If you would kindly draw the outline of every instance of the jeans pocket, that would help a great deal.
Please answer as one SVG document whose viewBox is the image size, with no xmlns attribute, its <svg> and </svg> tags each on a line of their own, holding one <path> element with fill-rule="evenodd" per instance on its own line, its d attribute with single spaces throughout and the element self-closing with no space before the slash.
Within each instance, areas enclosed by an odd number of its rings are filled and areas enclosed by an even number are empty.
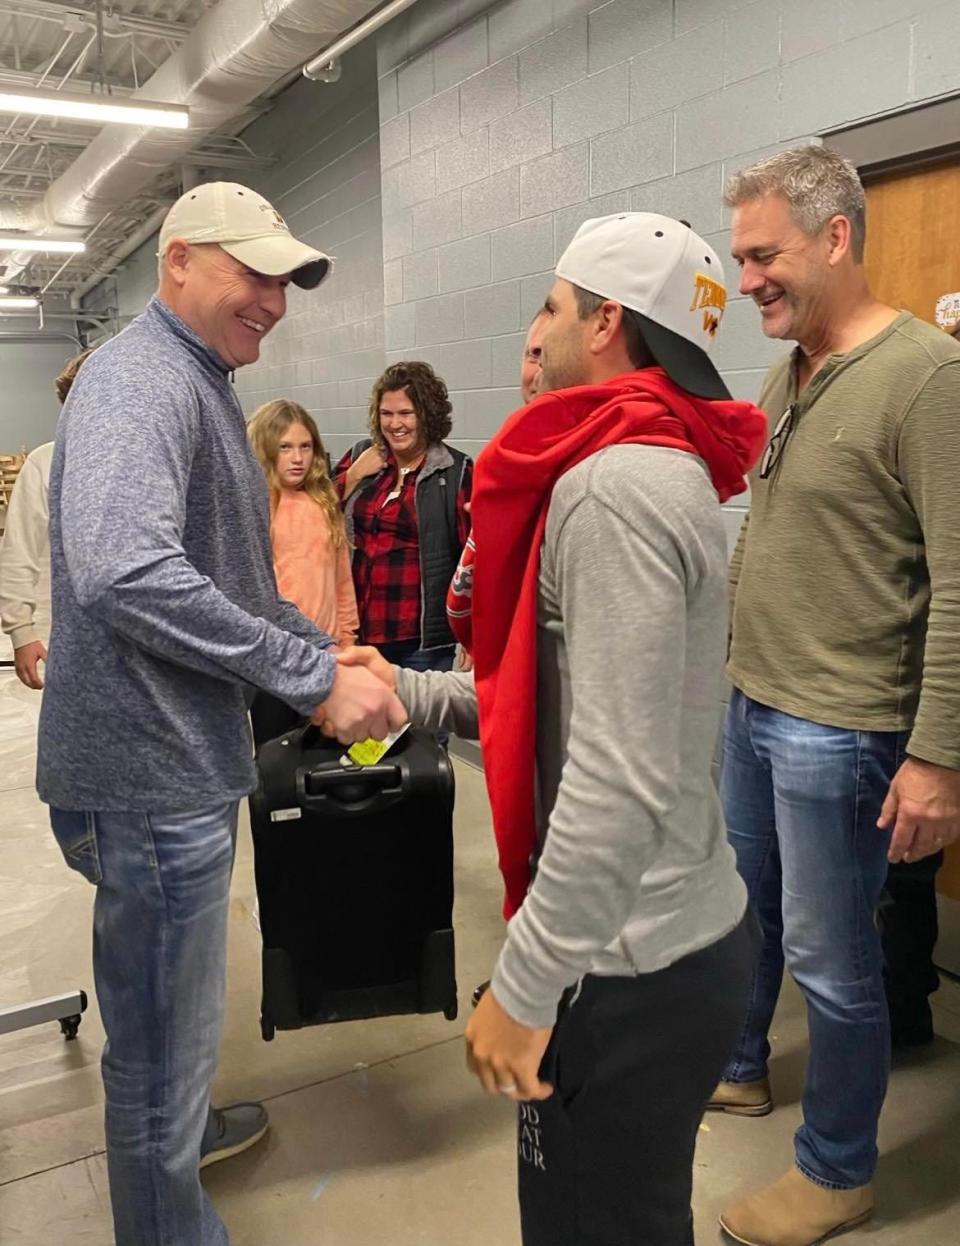
<svg viewBox="0 0 960 1246">
<path fill-rule="evenodd" d="M 50 808 L 50 818 L 53 832 L 67 865 L 78 872 L 92 884 L 99 884 L 103 879 L 98 848 L 94 815 L 90 813 L 67 811 Z"/>
</svg>

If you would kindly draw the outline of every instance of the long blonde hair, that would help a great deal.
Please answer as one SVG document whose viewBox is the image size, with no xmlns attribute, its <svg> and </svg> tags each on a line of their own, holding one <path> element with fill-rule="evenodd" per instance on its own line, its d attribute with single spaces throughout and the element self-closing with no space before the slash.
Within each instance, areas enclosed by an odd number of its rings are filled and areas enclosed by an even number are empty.
<svg viewBox="0 0 960 1246">
<path fill-rule="evenodd" d="M 346 544 L 346 531 L 338 494 L 329 474 L 326 451 L 315 421 L 300 404 L 286 399 L 277 399 L 260 406 L 248 423 L 248 436 L 267 478 L 271 497 L 271 510 L 275 511 L 279 501 L 281 489 L 276 467 L 281 439 L 288 429 L 296 423 L 302 424 L 309 432 L 313 443 L 314 454 L 312 462 L 301 487 L 320 507 L 327 520 L 333 546 L 338 549 Z"/>
</svg>

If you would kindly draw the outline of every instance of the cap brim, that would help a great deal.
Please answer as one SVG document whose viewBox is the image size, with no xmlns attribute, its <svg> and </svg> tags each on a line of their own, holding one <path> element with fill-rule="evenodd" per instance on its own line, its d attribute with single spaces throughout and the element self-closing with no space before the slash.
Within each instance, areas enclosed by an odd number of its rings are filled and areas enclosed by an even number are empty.
<svg viewBox="0 0 960 1246">
<path fill-rule="evenodd" d="M 290 274 L 291 281 L 299 287 L 308 290 L 316 288 L 331 272 L 333 265 L 333 258 L 307 246 L 288 235 L 274 234 L 255 239 L 236 242 L 219 243 L 223 250 L 251 269 L 269 276 L 279 276 Z"/>
<path fill-rule="evenodd" d="M 693 343 L 640 313 L 635 313 L 642 323 L 645 342 L 657 362 L 677 385 L 698 397 L 717 400 L 730 400 L 732 396 L 715 366 L 705 352 Z"/>
</svg>

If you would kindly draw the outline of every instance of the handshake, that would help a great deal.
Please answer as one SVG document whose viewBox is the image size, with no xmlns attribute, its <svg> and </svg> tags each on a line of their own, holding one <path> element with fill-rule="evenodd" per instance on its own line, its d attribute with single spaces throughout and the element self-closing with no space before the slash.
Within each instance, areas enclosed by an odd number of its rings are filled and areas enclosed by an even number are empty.
<svg viewBox="0 0 960 1246">
<path fill-rule="evenodd" d="M 409 717 L 396 694 L 395 669 L 374 647 L 355 646 L 336 653 L 337 668 L 331 694 L 316 708 L 311 720 L 325 735 L 347 745 L 368 739 L 382 740 L 405 725 Z"/>
</svg>

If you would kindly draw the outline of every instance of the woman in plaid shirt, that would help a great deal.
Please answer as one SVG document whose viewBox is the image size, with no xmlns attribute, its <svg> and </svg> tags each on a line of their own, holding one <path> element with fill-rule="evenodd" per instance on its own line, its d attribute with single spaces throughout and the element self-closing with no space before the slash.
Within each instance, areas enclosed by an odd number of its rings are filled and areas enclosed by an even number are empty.
<svg viewBox="0 0 960 1246">
<path fill-rule="evenodd" d="M 402 362 L 391 365 L 374 385 L 370 405 L 370 438 L 359 443 L 339 463 L 334 476 L 344 505 L 348 534 L 354 546 L 353 569 L 360 623 L 360 642 L 376 646 L 391 663 L 419 670 L 448 670 L 453 664 L 455 643 L 446 618 L 446 594 L 470 529 L 468 509 L 472 484 L 473 460 L 444 442 L 452 429 L 451 407 L 446 386 L 426 362 Z"/>
</svg>

